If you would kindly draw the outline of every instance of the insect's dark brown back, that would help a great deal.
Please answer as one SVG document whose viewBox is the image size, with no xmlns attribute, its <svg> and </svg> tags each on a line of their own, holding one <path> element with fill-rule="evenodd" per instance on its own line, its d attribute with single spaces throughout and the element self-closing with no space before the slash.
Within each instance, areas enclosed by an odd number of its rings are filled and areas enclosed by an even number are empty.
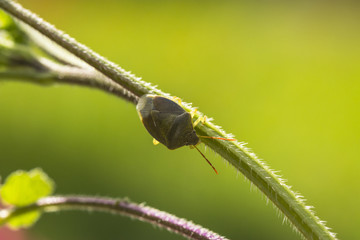
<svg viewBox="0 0 360 240">
<path fill-rule="evenodd" d="M 165 138 L 158 129 L 153 119 L 153 111 L 154 107 L 153 102 L 154 97 L 148 96 L 149 95 L 145 95 L 140 98 L 136 108 L 137 108 L 138 113 L 141 120 L 143 124 L 152 137 L 156 139 L 163 144 L 167 143 L 166 142 Z"/>
<path fill-rule="evenodd" d="M 175 149 L 183 146 L 190 145 L 196 145 L 199 141 L 199 139 L 195 132 L 193 127 L 191 115 L 187 112 L 184 112 L 183 114 L 176 116 L 167 134 L 168 148 L 171 149 Z"/>
<path fill-rule="evenodd" d="M 159 96 L 155 96 L 154 98 L 153 96 L 153 109 L 156 110 L 157 110 L 162 113 L 176 115 L 180 115 L 185 112 L 186 112 L 182 107 L 170 99 Z"/>
<path fill-rule="evenodd" d="M 158 141 L 170 149 L 175 149 L 187 145 L 193 145 L 205 159 L 214 170 L 217 173 L 215 168 L 196 146 L 199 142 L 199 138 L 194 130 L 191 115 L 183 109 L 180 105 L 169 99 L 163 97 L 151 95 L 145 95 L 140 98 L 136 108 L 140 118 L 145 127 L 150 134 L 152 136 Z"/>
<path fill-rule="evenodd" d="M 140 118 L 148 132 L 158 141 L 166 146 L 170 149 L 175 149 L 188 144 L 190 142 L 195 143 L 194 137 L 198 138 L 193 130 L 191 117 L 189 113 L 185 111 L 182 107 L 175 102 L 169 99 L 159 96 L 145 95 L 140 98 L 137 108 Z"/>
</svg>

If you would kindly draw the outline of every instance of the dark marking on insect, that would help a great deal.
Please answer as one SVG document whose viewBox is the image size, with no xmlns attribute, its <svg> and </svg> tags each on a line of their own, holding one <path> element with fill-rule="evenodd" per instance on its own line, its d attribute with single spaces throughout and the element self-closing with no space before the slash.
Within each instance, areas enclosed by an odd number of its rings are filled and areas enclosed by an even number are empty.
<svg viewBox="0 0 360 240">
<path fill-rule="evenodd" d="M 164 145 L 171 150 L 184 146 L 194 146 L 206 160 L 214 170 L 217 174 L 218 173 L 214 166 L 210 162 L 200 151 L 196 146 L 200 141 L 199 137 L 195 132 L 191 114 L 186 111 L 177 103 L 165 97 L 154 95 L 144 95 L 140 98 L 136 108 L 143 124 L 152 137 Z M 205 137 L 232 141 L 236 139 L 231 139 L 203 136 Z"/>
</svg>

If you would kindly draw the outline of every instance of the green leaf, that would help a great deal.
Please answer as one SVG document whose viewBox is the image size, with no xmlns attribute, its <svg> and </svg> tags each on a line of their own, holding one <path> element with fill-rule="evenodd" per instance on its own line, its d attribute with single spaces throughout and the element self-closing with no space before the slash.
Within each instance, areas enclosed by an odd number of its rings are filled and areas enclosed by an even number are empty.
<svg viewBox="0 0 360 240">
<path fill-rule="evenodd" d="M 44 197 L 51 194 L 54 188 L 54 183 L 41 169 L 37 168 L 28 172 L 20 170 L 13 173 L 7 178 L 4 184 L 0 189 L 0 195 L 4 203 L 16 207 L 21 207 L 29 205 L 36 202 L 39 198 Z M 23 227 L 29 227 L 36 222 L 40 216 L 41 212 L 36 210 L 25 213 L 10 218 L 7 222 L 10 228 L 17 229 Z"/>
<path fill-rule="evenodd" d="M 8 27 L 8 26 L 12 24 L 13 21 L 12 21 L 11 17 L 2 10 L 0 10 L 0 29 L 4 29 Z"/>
<path fill-rule="evenodd" d="M 20 170 L 13 173 L 8 177 L 3 185 L 0 190 L 0 195 L 4 203 L 9 205 L 13 205 L 19 207 L 28 205 L 36 202 L 40 198 L 49 195 L 53 192 L 54 187 L 54 183 L 41 169 L 37 168 L 28 172 Z"/>
<path fill-rule="evenodd" d="M 35 210 L 30 212 L 19 215 L 21 216 L 14 217 L 9 220 L 7 224 L 10 228 L 15 229 L 15 230 L 21 228 L 27 228 L 31 226 L 39 219 L 40 215 L 40 211 L 35 211 Z"/>
<path fill-rule="evenodd" d="M 20 27 L 19 24 L 14 21 L 12 17 L 2 10 L 0 8 L 0 39 L 5 39 L 11 41 L 18 44 L 29 45 L 30 41 L 28 37 Z"/>
</svg>

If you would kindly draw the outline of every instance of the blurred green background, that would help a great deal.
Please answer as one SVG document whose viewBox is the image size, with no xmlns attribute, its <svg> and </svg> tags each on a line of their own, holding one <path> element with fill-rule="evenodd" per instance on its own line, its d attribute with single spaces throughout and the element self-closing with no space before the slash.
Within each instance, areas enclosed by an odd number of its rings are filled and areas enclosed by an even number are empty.
<svg viewBox="0 0 360 240">
<path fill-rule="evenodd" d="M 360 143 L 360 18 L 358 5 L 342 2 L 318 2 L 288 3 L 284 2 L 190 1 L 150 1 L 28 0 L 19 2 L 99 53 L 166 91 L 192 103 L 239 139 L 248 143 L 251 148 L 274 169 L 279 171 L 295 190 L 303 194 L 320 218 L 327 221 L 341 239 L 359 239 L 360 209 L 359 151 Z M 152 139 L 138 119 L 134 105 L 100 91 L 74 86 L 41 87 L 25 83 L 6 82 L 0 84 L 0 174 L 4 177 L 14 170 L 41 167 L 57 182 L 57 194 L 81 194 L 129 198 L 191 220 L 232 239 L 302 239 L 283 220 L 278 212 L 245 178 L 210 150 L 205 153 L 220 173 L 217 177 L 196 151 L 186 148 L 170 151 L 162 146 L 152 146 Z M 144 223 L 106 214 L 74 212 L 63 212 L 45 215 L 29 232 L 33 239 L 71 240 L 80 239 L 183 239 Z"/>
</svg>

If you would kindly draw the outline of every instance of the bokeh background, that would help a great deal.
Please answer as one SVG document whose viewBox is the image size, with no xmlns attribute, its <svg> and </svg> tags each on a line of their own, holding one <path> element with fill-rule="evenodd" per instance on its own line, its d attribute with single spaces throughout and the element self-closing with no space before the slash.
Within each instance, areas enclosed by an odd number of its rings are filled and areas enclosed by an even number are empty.
<svg viewBox="0 0 360 240">
<path fill-rule="evenodd" d="M 358 5 L 346 2 L 296 2 L 183 1 L 65 0 L 28 0 L 19 2 L 96 51 L 165 91 L 192 103 L 239 139 L 248 143 L 251 148 L 274 169 L 279 171 L 295 190 L 303 194 L 320 218 L 327 221 L 341 239 L 359 239 L 360 199 L 359 177 L 360 117 L 360 18 Z M 170 151 L 162 146 L 152 146 L 152 139 L 139 121 L 134 105 L 100 91 L 73 86 L 42 87 L 25 83 L 6 82 L 0 84 L 0 174 L 5 177 L 14 170 L 41 167 L 57 182 L 57 194 L 81 194 L 129 198 L 191 220 L 232 239 L 301 239 L 255 188 L 223 160 L 210 151 L 204 151 L 220 173 L 217 177 L 197 152 L 186 148 Z M 128 218 L 97 213 L 64 212 L 44 215 L 37 224 L 26 233 L 29 239 L 57 240 L 94 239 L 182 239 L 181 237 Z"/>
</svg>

